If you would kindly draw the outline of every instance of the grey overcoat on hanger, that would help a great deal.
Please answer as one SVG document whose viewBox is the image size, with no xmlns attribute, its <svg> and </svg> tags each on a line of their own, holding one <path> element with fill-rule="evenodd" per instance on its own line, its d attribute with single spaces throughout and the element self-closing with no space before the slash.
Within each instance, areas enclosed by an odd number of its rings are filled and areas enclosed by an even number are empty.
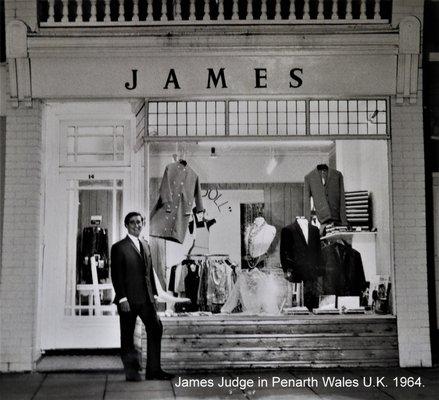
<svg viewBox="0 0 439 400">
<path fill-rule="evenodd" d="M 195 171 L 187 164 L 178 161 L 166 166 L 164 174 L 159 191 L 160 195 L 157 203 L 153 209 L 150 216 L 150 235 L 179 243 L 183 243 L 192 209 L 193 203 L 195 199 L 196 212 L 204 211 L 199 179 Z"/>
</svg>

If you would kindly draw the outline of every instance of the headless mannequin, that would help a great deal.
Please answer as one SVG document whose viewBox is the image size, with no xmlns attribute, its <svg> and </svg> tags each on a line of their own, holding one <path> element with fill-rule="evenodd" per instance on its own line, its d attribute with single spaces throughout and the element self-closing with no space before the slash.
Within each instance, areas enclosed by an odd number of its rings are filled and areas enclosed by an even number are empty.
<svg viewBox="0 0 439 400">
<path fill-rule="evenodd" d="M 305 239 L 305 240 L 308 244 L 309 231 L 309 227 L 308 224 L 309 224 L 308 220 L 303 216 L 297 216 L 296 219 L 304 235 Z"/>
<path fill-rule="evenodd" d="M 263 217 L 257 217 L 252 224 L 247 227 L 244 238 L 245 242 L 248 264 L 250 268 L 256 267 L 259 264 L 265 259 L 267 252 L 276 234 L 276 230 L 274 226 L 268 225 Z"/>
</svg>

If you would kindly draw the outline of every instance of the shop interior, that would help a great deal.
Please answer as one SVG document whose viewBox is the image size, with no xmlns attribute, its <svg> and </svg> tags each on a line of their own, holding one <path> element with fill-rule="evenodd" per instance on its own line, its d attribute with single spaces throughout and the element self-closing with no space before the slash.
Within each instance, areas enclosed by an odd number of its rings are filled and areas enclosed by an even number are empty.
<svg viewBox="0 0 439 400">
<path fill-rule="evenodd" d="M 165 315 L 173 316 L 248 315 L 357 314 L 392 314 L 390 200 L 388 144 L 386 140 L 348 140 L 193 141 L 183 142 L 156 141 L 148 143 L 149 221 L 148 228 L 153 258 L 162 287 L 178 300 L 166 303 Z M 321 193 L 326 193 L 326 201 L 331 204 L 331 215 L 326 216 L 322 204 Z"/>
</svg>

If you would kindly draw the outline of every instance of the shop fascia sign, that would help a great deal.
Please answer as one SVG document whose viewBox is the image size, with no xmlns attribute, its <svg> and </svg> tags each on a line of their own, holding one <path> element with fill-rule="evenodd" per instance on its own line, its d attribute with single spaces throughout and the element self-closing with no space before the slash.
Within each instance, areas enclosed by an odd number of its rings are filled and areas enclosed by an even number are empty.
<svg viewBox="0 0 439 400">
<path fill-rule="evenodd" d="M 205 78 L 207 83 L 205 89 L 214 89 L 218 88 L 227 89 L 230 83 L 227 78 L 226 67 L 214 68 L 207 67 L 206 70 L 206 74 Z M 163 76 L 163 90 L 179 90 L 182 88 L 178 77 L 178 73 L 175 68 L 170 68 Z M 254 74 L 254 89 L 263 89 L 268 87 L 268 77 L 267 68 L 258 67 L 249 72 Z M 289 70 L 288 81 L 289 88 L 298 88 L 302 86 L 303 82 L 303 68 L 296 67 Z M 131 69 L 131 79 L 125 83 L 125 88 L 129 91 L 137 89 L 138 79 L 138 69 Z"/>
</svg>

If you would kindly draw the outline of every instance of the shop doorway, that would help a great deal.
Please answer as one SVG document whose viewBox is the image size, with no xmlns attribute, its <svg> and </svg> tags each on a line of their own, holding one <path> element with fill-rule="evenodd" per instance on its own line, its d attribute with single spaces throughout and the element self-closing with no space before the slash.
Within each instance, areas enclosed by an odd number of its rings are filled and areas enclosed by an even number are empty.
<svg viewBox="0 0 439 400">
<path fill-rule="evenodd" d="M 111 279 L 110 249 L 112 244 L 124 236 L 123 216 L 134 207 L 133 203 L 142 189 L 139 176 L 132 172 L 139 169 L 138 160 L 132 153 L 131 147 L 135 136 L 130 105 L 123 103 L 77 103 L 49 103 L 45 110 L 45 157 L 46 171 L 44 193 L 44 211 L 42 225 L 44 241 L 43 246 L 40 293 L 40 341 L 42 350 L 119 348 L 119 325 L 116 307 L 112 302 L 114 295 Z"/>
<path fill-rule="evenodd" d="M 124 204 L 128 202 L 129 173 L 107 171 L 92 174 L 73 172 L 59 174 L 58 185 L 49 206 L 56 204 L 56 212 L 46 207 L 46 232 L 47 238 L 44 257 L 43 286 L 44 305 L 42 335 L 44 349 L 80 348 L 113 348 L 119 346 L 119 335 L 117 311 L 112 301 L 114 295 L 111 280 L 111 267 L 109 257 L 109 251 L 111 244 L 120 239 L 123 226 Z"/>
</svg>

